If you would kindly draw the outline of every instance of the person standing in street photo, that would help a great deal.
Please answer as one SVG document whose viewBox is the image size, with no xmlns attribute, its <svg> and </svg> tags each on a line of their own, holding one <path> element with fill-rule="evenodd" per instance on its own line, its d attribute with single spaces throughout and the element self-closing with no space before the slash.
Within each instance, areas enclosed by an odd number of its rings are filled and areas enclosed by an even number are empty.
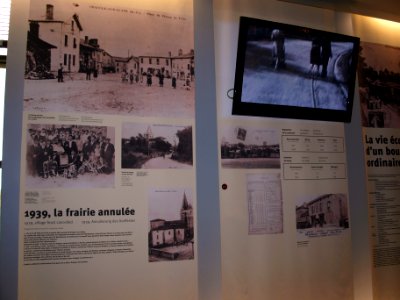
<svg viewBox="0 0 400 300">
<path fill-rule="evenodd" d="M 57 73 L 58 82 L 63 82 L 63 67 L 61 63 L 60 62 L 60 66 Z"/>
</svg>

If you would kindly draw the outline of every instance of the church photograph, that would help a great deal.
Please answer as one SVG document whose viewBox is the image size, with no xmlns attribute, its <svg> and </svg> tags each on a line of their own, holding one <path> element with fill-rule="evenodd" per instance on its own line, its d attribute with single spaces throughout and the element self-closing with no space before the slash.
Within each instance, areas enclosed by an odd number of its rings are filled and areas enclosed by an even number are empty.
<svg viewBox="0 0 400 300">
<path fill-rule="evenodd" d="M 187 190 L 154 190 L 150 192 L 149 207 L 149 231 L 148 236 L 149 262 L 160 261 L 187 260 L 194 258 L 194 217 L 191 189 Z"/>
</svg>

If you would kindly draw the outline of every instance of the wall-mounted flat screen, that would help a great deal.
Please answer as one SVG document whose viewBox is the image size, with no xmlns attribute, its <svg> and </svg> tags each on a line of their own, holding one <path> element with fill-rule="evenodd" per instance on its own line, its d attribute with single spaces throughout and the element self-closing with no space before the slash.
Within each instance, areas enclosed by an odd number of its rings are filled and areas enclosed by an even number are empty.
<svg viewBox="0 0 400 300">
<path fill-rule="evenodd" d="M 232 115 L 258 116 L 347 122 L 351 121 L 356 71 L 359 47 L 359 38 L 341 34 L 246 17 L 241 17 L 240 20 Z"/>
</svg>

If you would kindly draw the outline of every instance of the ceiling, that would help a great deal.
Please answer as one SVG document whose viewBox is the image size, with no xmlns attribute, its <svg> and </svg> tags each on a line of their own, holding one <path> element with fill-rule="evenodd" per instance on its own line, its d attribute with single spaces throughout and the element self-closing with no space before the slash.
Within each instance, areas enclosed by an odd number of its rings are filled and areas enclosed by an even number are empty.
<svg viewBox="0 0 400 300">
<path fill-rule="evenodd" d="M 373 17 L 378 18 L 385 19 L 397 22 L 400 22 L 400 0 L 332 0 L 277 0 L 280 1 L 287 2 L 322 8 L 351 13 Z"/>
</svg>

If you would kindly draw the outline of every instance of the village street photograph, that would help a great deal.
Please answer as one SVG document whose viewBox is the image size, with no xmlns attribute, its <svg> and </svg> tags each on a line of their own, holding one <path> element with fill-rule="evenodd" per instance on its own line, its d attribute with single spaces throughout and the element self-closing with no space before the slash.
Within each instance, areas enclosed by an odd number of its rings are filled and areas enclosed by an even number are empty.
<svg viewBox="0 0 400 300">
<path fill-rule="evenodd" d="M 32 0 L 30 9 L 25 70 L 24 101 L 24 110 L 28 112 L 58 112 L 130 115 L 142 117 L 194 118 L 194 95 L 195 81 L 193 21 L 191 16 L 149 11 L 132 8 L 124 8 L 56 0 Z"/>
<path fill-rule="evenodd" d="M 222 133 L 221 144 L 220 146 L 222 167 L 227 168 L 240 168 L 247 169 L 257 168 L 262 169 L 267 168 L 280 169 L 280 154 L 279 135 L 275 129 L 254 128 L 242 126 L 238 127 L 234 126 L 224 126 Z"/>
<path fill-rule="evenodd" d="M 193 140 L 192 127 L 188 126 L 161 124 L 133 123 L 123 123 L 122 127 L 121 156 L 121 165 L 122 169 L 132 168 L 133 169 L 192 169 L 193 165 Z"/>
</svg>

